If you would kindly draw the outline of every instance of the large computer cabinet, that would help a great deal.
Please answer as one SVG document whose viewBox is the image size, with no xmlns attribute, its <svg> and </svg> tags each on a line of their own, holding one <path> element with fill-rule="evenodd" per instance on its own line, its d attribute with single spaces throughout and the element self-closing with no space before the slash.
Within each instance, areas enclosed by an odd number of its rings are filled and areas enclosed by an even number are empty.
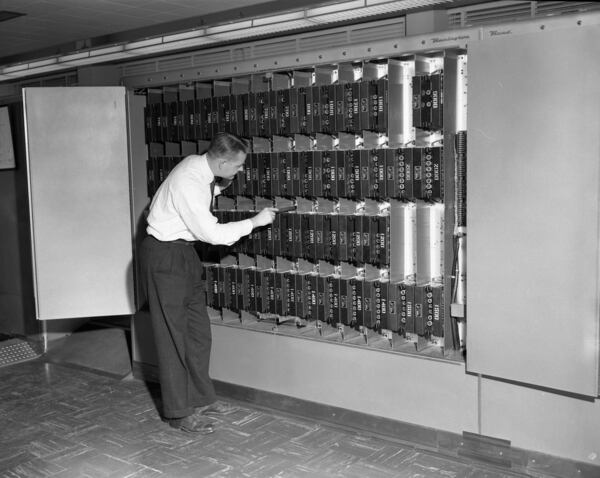
<svg viewBox="0 0 600 478">
<path fill-rule="evenodd" d="M 315 331 L 311 340 L 286 332 L 285 326 L 261 329 L 222 313 L 215 321 L 212 375 L 223 382 L 377 416 L 453 432 L 466 431 L 510 440 L 514 446 L 594 462 L 598 437 L 598 234 L 598 85 L 598 16 L 590 14 L 420 36 L 310 52 L 297 52 L 264 59 L 219 64 L 218 70 L 188 66 L 175 72 L 150 71 L 161 65 L 139 62 L 131 67 L 131 85 L 153 84 L 154 92 L 172 95 L 180 83 L 178 76 L 193 78 L 197 74 L 214 87 L 239 86 L 245 79 L 234 74 L 247 68 L 251 83 L 256 68 L 269 71 L 275 79 L 281 72 L 298 71 L 297 62 L 316 73 L 319 66 L 344 65 L 348 56 L 356 55 L 359 62 L 374 60 L 368 52 L 389 66 L 398 60 L 450 58 L 459 69 L 445 67 L 446 94 L 444 106 L 454 110 L 442 138 L 447 157 L 444 165 L 455 168 L 446 185 L 457 188 L 459 180 L 466 180 L 466 216 L 463 224 L 455 213 L 462 198 L 449 192 L 443 201 L 453 212 L 445 215 L 445 268 L 461 253 L 466 255 L 466 270 L 445 269 L 445 278 L 458 279 L 466 272 L 466 362 L 432 347 L 416 350 L 398 349 L 369 336 L 369 341 L 323 340 Z M 461 312 L 461 296 L 445 295 L 446 320 L 451 323 Z M 466 130 L 466 177 L 461 177 L 463 165 L 453 161 L 459 152 L 456 134 Z M 397 121 L 406 102 L 388 103 L 391 121 Z M 140 355 L 152 358 L 152 352 L 139 349 Z M 402 136 L 388 135 L 391 144 Z M 402 122 L 393 124 L 403 135 Z M 149 157 L 162 154 L 151 150 Z"/>
</svg>

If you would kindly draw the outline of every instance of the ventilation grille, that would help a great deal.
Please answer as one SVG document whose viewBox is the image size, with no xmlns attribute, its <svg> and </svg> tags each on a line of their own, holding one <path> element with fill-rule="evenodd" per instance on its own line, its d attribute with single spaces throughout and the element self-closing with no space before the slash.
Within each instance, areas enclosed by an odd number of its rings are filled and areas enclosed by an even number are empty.
<svg viewBox="0 0 600 478">
<path fill-rule="evenodd" d="M 29 360 L 34 359 L 40 356 L 40 353 L 34 348 L 34 344 L 30 344 L 29 342 L 19 339 L 11 339 L 0 342 L 0 367 Z"/>
<path fill-rule="evenodd" d="M 465 20 L 468 26 L 495 23 L 503 23 L 532 17 L 531 16 L 531 6 L 530 2 L 518 2 L 505 5 L 500 5 L 493 7 L 472 10 L 467 12 Z"/>
<path fill-rule="evenodd" d="M 158 61 L 158 69 L 162 71 L 163 70 L 173 70 L 187 68 L 192 67 L 192 56 L 184 56 L 180 57 L 169 58 L 162 60 Z"/>
<path fill-rule="evenodd" d="M 296 40 L 290 40 L 288 41 L 274 42 L 262 44 L 258 44 L 254 46 L 253 51 L 253 56 L 258 58 L 266 56 L 287 54 L 296 52 Z"/>
<path fill-rule="evenodd" d="M 600 4 L 597 2 L 581 2 L 559 1 L 554 2 L 540 1 L 536 3 L 535 7 L 537 15 L 545 15 L 543 16 L 552 15 L 574 13 L 592 10 L 596 10 L 600 9 Z"/>
<path fill-rule="evenodd" d="M 309 52 L 321 51 L 328 48 L 341 47 L 352 44 L 366 43 L 394 39 L 399 39 L 406 36 L 406 25 L 405 18 L 401 17 L 375 22 L 337 28 L 319 32 L 304 33 L 299 35 L 285 37 L 278 39 L 268 39 L 229 47 L 201 50 L 194 53 L 183 53 L 155 59 L 151 62 L 145 61 L 128 63 L 121 66 L 121 73 L 123 78 L 141 77 L 154 74 L 193 68 L 227 64 L 273 57 L 281 57 Z"/>
<path fill-rule="evenodd" d="M 404 17 L 390 24 L 377 26 L 378 27 L 358 28 L 350 31 L 350 40 L 352 43 L 376 41 L 386 39 L 404 37 L 405 35 L 405 24 Z"/>
<path fill-rule="evenodd" d="M 538 17 L 567 14 L 600 9 L 600 2 L 538 1 L 533 2 L 513 1 L 502 1 L 481 5 L 475 5 L 457 9 L 448 9 L 448 24 L 450 28 L 459 28 L 497 23 L 507 23 L 512 21 L 525 20 Z"/>
<path fill-rule="evenodd" d="M 232 52 L 232 60 L 235 62 L 247 60 L 251 58 L 252 53 L 252 49 L 249 47 L 243 47 L 239 48 L 235 48 Z"/>
<path fill-rule="evenodd" d="M 312 37 L 307 37 L 299 39 L 299 47 L 300 51 L 320 49 L 346 44 L 347 42 L 347 32 L 340 32 L 321 35 L 316 35 Z"/>
<path fill-rule="evenodd" d="M 448 24 L 449 28 L 459 28 L 463 27 L 464 23 L 462 19 L 463 17 L 463 13 L 459 11 L 448 12 Z"/>
<path fill-rule="evenodd" d="M 131 76 L 149 74 L 155 73 L 157 71 L 156 68 L 157 62 L 148 62 L 146 63 L 142 63 L 128 64 L 123 66 L 122 72 L 124 76 Z"/>
<path fill-rule="evenodd" d="M 228 50 L 213 51 L 211 52 L 201 53 L 193 56 L 193 63 L 195 66 L 218 65 L 222 63 L 227 63 L 231 61 L 231 50 L 227 49 Z"/>
</svg>

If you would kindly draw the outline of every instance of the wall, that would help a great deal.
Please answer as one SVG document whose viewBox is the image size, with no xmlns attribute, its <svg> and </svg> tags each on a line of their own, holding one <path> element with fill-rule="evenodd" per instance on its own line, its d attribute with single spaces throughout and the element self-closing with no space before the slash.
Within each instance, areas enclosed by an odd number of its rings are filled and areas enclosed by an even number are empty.
<svg viewBox="0 0 600 478">
<path fill-rule="evenodd" d="M 11 103 L 9 109 L 16 165 L 15 169 L 0 170 L 0 241 L 0 333 L 23 335 L 38 333 L 39 326 L 35 319 L 35 308 L 33 294 L 27 186 L 22 109 L 20 103 Z"/>
</svg>

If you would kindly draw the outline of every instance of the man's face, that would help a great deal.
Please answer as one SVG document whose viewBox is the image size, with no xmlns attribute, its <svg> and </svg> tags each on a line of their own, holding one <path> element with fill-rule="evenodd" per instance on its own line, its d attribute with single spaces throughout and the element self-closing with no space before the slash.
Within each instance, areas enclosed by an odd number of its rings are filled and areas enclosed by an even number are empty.
<svg viewBox="0 0 600 478">
<path fill-rule="evenodd" d="M 246 155 L 244 152 L 238 152 L 233 158 L 225 160 L 219 163 L 219 170 L 220 176 L 226 179 L 233 179 L 239 171 L 243 171 Z"/>
</svg>

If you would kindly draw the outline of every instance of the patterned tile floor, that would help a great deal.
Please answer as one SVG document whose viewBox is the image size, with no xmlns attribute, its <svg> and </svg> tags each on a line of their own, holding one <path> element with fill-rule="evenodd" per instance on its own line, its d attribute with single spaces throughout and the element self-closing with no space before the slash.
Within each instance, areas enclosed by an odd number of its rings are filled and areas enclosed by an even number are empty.
<svg viewBox="0 0 600 478">
<path fill-rule="evenodd" d="M 503 478 L 522 475 L 506 473 L 478 463 L 454 459 L 378 437 L 348 431 L 304 419 L 270 412 L 242 403 L 240 409 L 219 419 L 218 427 L 212 435 L 200 436 L 174 430 L 160 420 L 157 411 L 158 393 L 156 387 L 133 379 L 118 380 L 83 369 L 48 363 L 38 359 L 0 368 L 0 477 L 112 478 L 137 477 L 232 477 L 268 478 L 273 477 L 396 478 Z"/>
</svg>

